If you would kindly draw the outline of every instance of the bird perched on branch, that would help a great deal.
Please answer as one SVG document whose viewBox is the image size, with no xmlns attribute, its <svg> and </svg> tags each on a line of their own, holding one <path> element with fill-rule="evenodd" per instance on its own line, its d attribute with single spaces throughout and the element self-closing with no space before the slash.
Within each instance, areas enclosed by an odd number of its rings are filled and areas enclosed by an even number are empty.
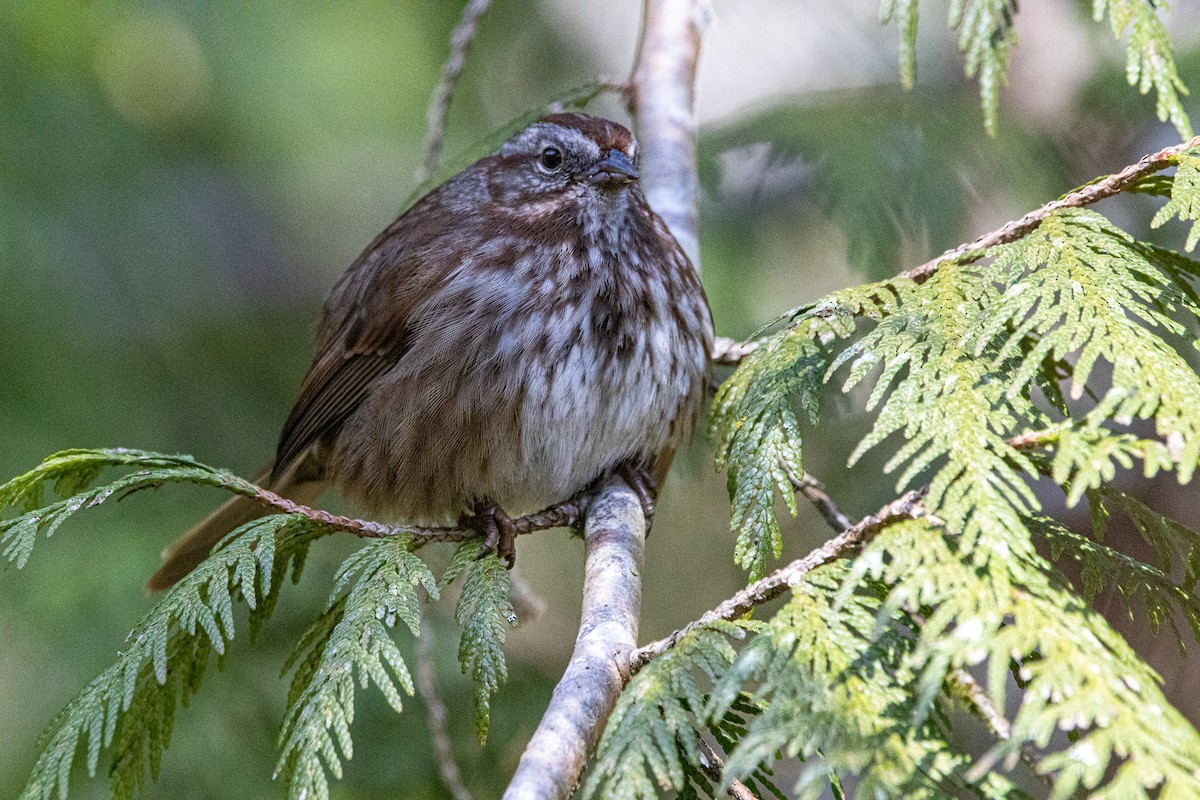
<svg viewBox="0 0 1200 800">
<path fill-rule="evenodd" d="M 691 438 L 707 385 L 713 332 L 709 308 L 696 271 L 662 220 L 650 209 L 638 185 L 636 143 L 626 127 L 598 117 L 568 112 L 545 117 L 419 200 L 371 243 L 332 288 L 317 332 L 315 357 L 281 435 L 275 459 L 258 481 L 296 502 L 311 503 L 331 483 L 373 515 L 395 517 L 412 524 L 460 523 L 478 529 L 511 565 L 514 554 L 512 516 L 563 501 L 605 476 L 620 472 L 649 506 L 677 449 Z M 227 502 L 165 551 L 165 561 L 148 585 L 165 589 L 193 569 L 228 532 L 265 512 L 254 501 L 239 497 Z"/>
</svg>

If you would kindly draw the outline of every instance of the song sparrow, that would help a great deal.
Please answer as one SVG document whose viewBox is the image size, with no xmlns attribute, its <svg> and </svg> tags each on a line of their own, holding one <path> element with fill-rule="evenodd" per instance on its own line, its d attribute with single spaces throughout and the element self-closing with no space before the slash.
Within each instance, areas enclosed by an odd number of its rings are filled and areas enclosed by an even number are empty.
<svg viewBox="0 0 1200 800">
<path fill-rule="evenodd" d="M 561 501 L 616 469 L 660 483 L 676 450 L 691 437 L 708 379 L 713 331 L 707 301 L 694 268 L 639 189 L 635 141 L 626 127 L 597 117 L 570 112 L 545 117 L 422 198 L 372 242 L 332 288 L 316 338 L 316 355 L 281 435 L 275 460 L 262 476 L 275 491 L 300 502 L 312 502 L 330 481 L 374 515 L 390 515 L 414 524 L 445 524 L 471 509 L 479 519 L 504 521 Z M 150 581 L 151 588 L 166 588 L 196 566 L 228 531 L 264 512 L 250 500 L 235 497 L 164 552 L 166 562 Z M 500 544 L 511 559 L 511 537 Z"/>
</svg>

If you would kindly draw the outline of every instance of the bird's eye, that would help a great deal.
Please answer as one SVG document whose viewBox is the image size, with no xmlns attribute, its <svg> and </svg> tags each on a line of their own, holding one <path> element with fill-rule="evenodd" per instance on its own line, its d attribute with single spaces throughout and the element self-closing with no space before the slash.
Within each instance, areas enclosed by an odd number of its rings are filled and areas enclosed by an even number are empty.
<svg viewBox="0 0 1200 800">
<path fill-rule="evenodd" d="M 563 161 L 563 154 L 561 150 L 554 146 L 547 146 L 542 150 L 540 158 L 541 165 L 548 170 L 554 170 L 561 166 Z"/>
</svg>

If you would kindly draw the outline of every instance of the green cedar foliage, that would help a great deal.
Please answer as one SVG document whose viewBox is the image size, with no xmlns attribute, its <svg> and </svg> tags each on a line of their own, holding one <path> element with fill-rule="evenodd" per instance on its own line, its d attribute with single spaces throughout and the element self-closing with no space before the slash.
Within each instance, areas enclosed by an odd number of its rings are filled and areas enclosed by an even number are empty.
<svg viewBox="0 0 1200 800">
<path fill-rule="evenodd" d="M 1174 178 L 1169 184 L 1169 201 L 1161 208 L 1152 221 L 1152 227 L 1157 228 L 1175 217 L 1183 221 L 1191 221 L 1192 225 L 1187 238 L 1185 250 L 1190 253 L 1200 239 L 1200 227 L 1197 223 L 1200 219 L 1200 156 L 1190 155 L 1181 157 Z"/>
<path fill-rule="evenodd" d="M 494 552 L 479 559 L 477 543 L 469 543 L 459 550 L 473 555 L 456 611 L 456 618 L 462 628 L 458 657 L 464 672 L 475 681 L 474 703 L 476 714 L 476 728 L 481 744 L 486 744 L 490 721 L 490 699 L 508 679 L 503 650 L 506 634 L 505 625 L 516 625 L 517 617 L 509 599 L 511 575 Z"/>
<path fill-rule="evenodd" d="M 248 625 L 252 641 L 269 617 L 288 578 L 298 579 L 309 546 L 332 528 L 299 513 L 267 515 L 232 532 L 199 567 L 170 589 L 132 630 L 116 662 L 91 682 L 48 726 L 22 800 L 66 799 L 71 770 L 81 750 L 89 776 L 96 774 L 102 753 L 108 752 L 108 773 L 114 798 L 132 798 L 142 789 L 147 774 L 154 779 L 170 739 L 175 711 L 196 693 L 214 652 L 219 664 L 235 631 L 235 604 L 244 602 L 250 613 Z M 436 601 L 440 586 L 407 537 L 400 535 L 370 541 L 347 558 L 338 571 L 327 608 L 302 637 L 283 672 L 294 672 L 281 737 L 277 773 L 289 798 L 328 799 L 330 774 L 341 777 L 343 760 L 351 758 L 356 682 L 365 689 L 372 683 L 398 713 L 402 708 L 402 692 L 413 694 L 412 678 L 391 632 L 400 623 L 415 637 L 420 631 L 422 592 Z M 185 457 L 119 449 L 65 451 L 0 487 L 0 507 L 18 512 L 0 523 L 0 556 L 18 568 L 26 564 L 40 536 L 51 536 L 73 513 L 169 483 L 196 483 L 251 496 L 257 492 L 253 484 Z M 494 556 L 477 560 L 478 542 L 467 542 L 450 567 L 454 572 L 470 568 L 457 616 L 464 628 L 463 665 L 476 681 L 481 736 L 486 735 L 489 697 L 503 684 L 506 674 L 503 652 L 504 625 L 516 622 L 508 601 L 509 575 Z M 104 484 L 98 481 L 110 467 L 127 470 Z M 61 499 L 45 502 L 46 489 L 52 489 Z"/>
<path fill-rule="evenodd" d="M 1167 10 L 1167 3 L 1160 0 L 1092 0 L 1092 14 L 1097 23 L 1107 20 L 1114 38 L 1126 38 L 1126 76 L 1129 84 L 1145 95 L 1153 88 L 1156 98 L 1156 111 L 1160 120 L 1172 122 L 1182 138 L 1192 137 L 1191 123 L 1181 103 L 1181 95 L 1186 96 L 1188 91 L 1179 76 L 1172 46 L 1160 15 Z M 968 78 L 978 78 L 985 128 L 992 134 L 996 130 L 999 89 L 1006 81 L 1009 58 L 1017 42 L 1014 20 L 1019 8 L 1017 0 L 949 0 L 948 27 L 958 31 L 958 46 L 965 56 L 965 70 Z M 899 53 L 901 80 L 906 89 L 915 83 L 918 18 L 917 0 L 881 0 L 880 15 L 884 23 L 895 21 L 900 33 Z"/>
<path fill-rule="evenodd" d="M 802 474 L 802 421 L 817 424 L 821 384 L 837 378 L 844 391 L 866 385 L 865 405 L 877 412 L 874 426 L 851 455 L 852 462 L 870 448 L 888 448 L 899 491 L 925 484 L 924 517 L 883 527 L 853 560 L 818 568 L 791 589 L 791 599 L 708 684 L 708 716 L 718 719 L 728 699 L 749 694 L 761 710 L 729 753 L 728 772 L 736 778 L 788 756 L 802 761 L 796 791 L 812 798 L 840 775 L 854 774 L 857 797 L 1020 796 L 1013 767 L 1024 757 L 1050 783 L 1052 797 L 1181 798 L 1200 794 L 1200 735 L 1163 697 L 1159 678 L 1089 604 L 1106 588 L 1154 631 L 1167 626 L 1182 646 L 1200 634 L 1200 535 L 1112 486 L 1120 471 L 1137 467 L 1148 478 L 1169 470 L 1181 484 L 1191 481 L 1200 458 L 1200 378 L 1188 356 L 1200 340 L 1199 263 L 1139 241 L 1090 209 L 1060 208 L 1024 237 L 941 265 L 921 282 L 902 277 L 844 290 L 785 315 L 784 325 L 743 362 L 718 393 L 712 423 L 722 461 L 728 466 L 741 563 L 757 577 L 778 549 L 777 498 L 793 493 L 787 477 Z M 962 750 L 949 711 L 963 706 L 962 676 L 978 675 L 993 708 L 1005 710 L 1014 675 L 1019 695 L 1009 734 L 980 756 Z M 1195 151 L 1175 157 L 1176 175 L 1144 179 L 1136 189 L 1170 198 L 1155 224 L 1177 217 L 1194 222 L 1200 198 Z M 1046 479 L 1058 485 L 1068 506 L 1088 501 L 1093 530 L 1077 533 L 1044 516 L 1031 484 Z M 1156 555 L 1148 564 L 1103 542 L 1112 513 L 1126 515 Z M 692 720 L 661 699 L 662 730 Z M 1082 585 L 1073 588 L 1051 561 L 1078 563 Z M 652 775 L 628 757 L 607 770 Z M 615 758 L 616 736 L 599 758 Z"/>
<path fill-rule="evenodd" d="M 705 728 L 704 710 L 709 702 L 696 678 L 703 673 L 711 681 L 725 673 L 737 654 L 728 638 L 758 627 L 753 623 L 716 622 L 685 635 L 672 649 L 639 672 L 622 695 L 621 702 L 607 724 L 597 760 L 582 791 L 582 800 L 597 797 L 619 800 L 641 800 L 656 797 L 658 785 L 684 790 L 696 780 L 688 767 L 702 761 L 696 740 L 698 728 Z M 743 721 L 733 708 L 734 717 L 723 714 L 712 727 L 715 734 L 731 726 L 739 727 Z"/>
<path fill-rule="evenodd" d="M 865 406 L 876 412 L 875 425 L 850 456 L 852 463 L 871 448 L 888 448 L 899 492 L 924 484 L 923 518 L 887 525 L 854 559 L 819 568 L 791 587 L 791 600 L 766 623 L 701 627 L 633 678 L 601 743 L 587 792 L 633 798 L 696 790 L 686 766 L 699 760 L 687 747 L 692 730 L 714 730 L 736 700 L 755 710 L 726 750 L 727 779 L 749 777 L 786 757 L 801 762 L 795 790 L 802 798 L 843 792 L 841 776 L 854 776 L 854 797 L 1023 797 L 1032 769 L 1055 797 L 1182 798 L 1200 793 L 1200 735 L 1163 697 L 1159 678 L 1089 604 L 1105 588 L 1155 632 L 1166 624 L 1181 646 L 1200 634 L 1200 535 L 1113 487 L 1118 471 L 1138 467 L 1147 478 L 1168 470 L 1189 483 L 1200 460 L 1200 378 L 1185 356 L 1198 341 L 1200 263 L 1137 240 L 1094 211 L 1062 207 L 1018 240 L 947 263 L 922 280 L 899 278 L 842 290 L 784 315 L 783 324 L 720 387 L 711 417 L 719 464 L 727 469 L 739 563 L 758 579 L 779 552 L 778 500 L 795 514 L 793 481 L 802 474 L 803 429 L 819 422 L 822 387 L 836 377 L 844 392 L 865 385 Z M 977 674 L 992 708 L 1005 710 L 1014 675 L 1020 697 L 1006 733 L 981 755 L 963 748 L 954 712 L 980 710 L 963 684 Z M 1145 178 L 1135 189 L 1170 198 L 1154 221 L 1196 220 L 1200 194 L 1195 152 L 1175 157 L 1176 175 Z M 1088 500 L 1094 529 L 1079 534 L 1044 516 L 1031 484 L 1046 477 L 1058 485 L 1068 506 Z M 1156 555 L 1148 564 L 1103 543 L 1111 513 L 1127 515 Z M 1042 554 L 1079 563 L 1082 584 L 1075 588 Z M 750 640 L 738 651 L 730 637 L 747 632 Z"/>
<path fill-rule="evenodd" d="M 403 708 L 401 689 L 410 696 L 415 692 L 411 675 L 389 630 L 401 621 L 413 636 L 419 636 L 421 621 L 419 586 L 436 600 L 438 595 L 435 578 L 423 561 L 411 552 L 412 543 L 398 536 L 371 542 L 348 557 L 338 570 L 326 612 L 305 633 L 284 670 L 295 669 L 287 704 L 288 710 L 280 740 L 280 757 L 275 776 L 283 776 L 289 799 L 324 798 L 330 795 L 326 771 L 341 778 L 341 758 L 350 759 L 354 753 L 349 728 L 355 714 L 355 677 L 365 690 L 372 682 L 398 714 Z"/>
<path fill-rule="evenodd" d="M 966 774 L 971 761 L 947 742 L 947 719 L 939 708 L 919 710 L 920 697 L 913 687 L 919 671 L 914 658 L 917 645 L 911 620 L 882 601 L 883 594 L 874 584 L 846 593 L 849 565 L 836 564 L 814 571 L 792 589 L 792 598 L 742 651 L 730 671 L 717 683 L 707 712 L 719 715 L 730 697 L 750 683 L 765 709 L 751 724 L 747 735 L 732 753 L 727 768 L 736 777 L 757 763 L 774 761 L 779 755 L 809 757 L 796 784 L 801 797 L 814 797 L 839 774 L 858 774 L 857 797 L 884 796 L 927 798 L 950 796 L 973 783 Z M 997 774 L 973 787 L 980 797 L 1020 797 L 1010 782 Z"/>
</svg>

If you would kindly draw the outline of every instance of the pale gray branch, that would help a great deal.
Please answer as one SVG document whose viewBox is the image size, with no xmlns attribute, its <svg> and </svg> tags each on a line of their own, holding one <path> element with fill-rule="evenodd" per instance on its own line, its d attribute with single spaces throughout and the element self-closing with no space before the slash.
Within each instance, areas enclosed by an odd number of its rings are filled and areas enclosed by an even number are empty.
<svg viewBox="0 0 1200 800">
<path fill-rule="evenodd" d="M 748 355 L 759 347 L 764 340 L 754 340 L 747 342 L 742 342 L 726 337 L 717 337 L 714 342 L 712 359 L 715 364 L 726 366 L 736 366 Z"/>
<path fill-rule="evenodd" d="M 695 106 L 695 84 L 702 37 L 710 15 L 707 0 L 645 0 L 643 26 L 636 65 L 631 82 L 631 94 L 640 146 L 640 162 L 644 176 L 641 182 L 649 204 L 664 220 L 697 269 L 700 265 L 698 224 L 697 117 Z"/>
<path fill-rule="evenodd" d="M 629 657 L 636 644 L 641 602 L 641 575 L 645 536 L 645 521 L 638 496 L 620 479 L 616 477 L 601 490 L 589 509 L 584 535 L 586 551 L 582 617 L 574 652 L 538 727 L 523 754 L 515 774 L 503 797 L 507 800 L 538 800 L 570 797 L 628 678 Z"/>
</svg>

